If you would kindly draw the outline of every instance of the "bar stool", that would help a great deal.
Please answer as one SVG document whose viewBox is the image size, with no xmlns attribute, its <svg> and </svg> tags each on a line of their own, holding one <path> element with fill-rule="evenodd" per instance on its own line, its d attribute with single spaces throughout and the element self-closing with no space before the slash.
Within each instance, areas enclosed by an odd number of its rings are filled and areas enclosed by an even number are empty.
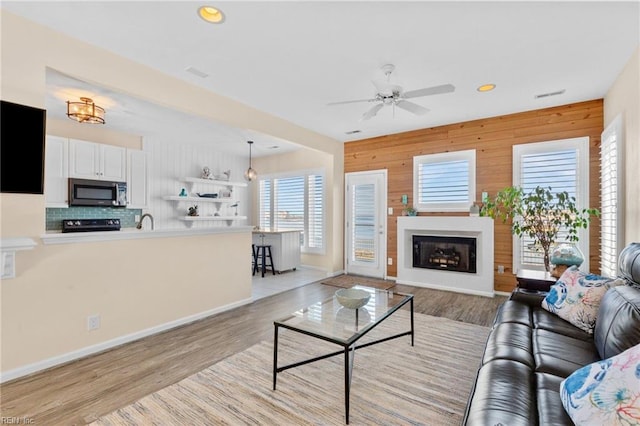
<svg viewBox="0 0 640 426">
<path fill-rule="evenodd" d="M 252 273 L 254 276 L 257 268 L 258 260 L 257 252 L 256 249 L 255 244 L 252 243 L 252 262 L 251 266 L 252 270 Z"/>
<path fill-rule="evenodd" d="M 273 275 L 275 275 L 275 268 L 273 262 L 272 256 L 271 245 L 251 245 L 256 247 L 254 249 L 255 254 L 254 259 L 255 259 L 253 271 L 253 276 L 261 267 L 261 276 L 264 277 L 267 267 L 271 268 Z"/>
</svg>

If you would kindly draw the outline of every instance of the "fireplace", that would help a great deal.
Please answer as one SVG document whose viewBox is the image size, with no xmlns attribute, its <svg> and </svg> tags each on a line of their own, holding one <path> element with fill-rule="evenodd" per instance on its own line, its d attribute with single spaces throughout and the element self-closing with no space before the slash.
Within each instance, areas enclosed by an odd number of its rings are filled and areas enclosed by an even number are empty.
<svg viewBox="0 0 640 426">
<path fill-rule="evenodd" d="M 409 285 L 478 295 L 490 297 L 494 297 L 494 220 L 489 217 L 447 216 L 398 216 L 397 221 L 398 255 L 396 283 Z M 435 236 L 448 238 L 455 237 L 475 239 L 475 247 L 476 273 L 455 272 L 444 268 L 433 269 L 413 266 L 413 236 Z M 459 248 L 455 251 L 462 252 Z"/>
<path fill-rule="evenodd" d="M 470 273 L 476 273 L 476 238 L 449 236 L 421 235 L 412 235 L 413 257 L 412 267 L 416 268 L 421 268 Z"/>
</svg>

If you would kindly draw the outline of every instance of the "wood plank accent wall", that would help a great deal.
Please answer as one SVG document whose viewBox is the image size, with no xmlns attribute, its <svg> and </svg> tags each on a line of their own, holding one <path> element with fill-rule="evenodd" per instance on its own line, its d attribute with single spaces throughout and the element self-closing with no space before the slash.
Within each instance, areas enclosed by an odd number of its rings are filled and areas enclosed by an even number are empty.
<svg viewBox="0 0 640 426">
<path fill-rule="evenodd" d="M 413 156 L 471 149 L 476 149 L 476 191 L 479 204 L 482 191 L 487 191 L 491 197 L 498 191 L 512 184 L 512 145 L 588 136 L 590 145 L 589 188 L 590 197 L 589 206 L 599 208 L 600 204 L 599 187 L 599 160 L 600 136 L 603 130 L 603 99 L 489 118 L 344 143 L 345 173 L 371 170 L 388 169 L 388 207 L 394 207 L 394 216 L 388 216 L 387 257 L 393 258 L 393 264 L 387 267 L 387 276 L 397 276 L 397 217 L 402 211 L 401 194 L 409 194 L 409 204 L 413 202 Z M 511 292 L 516 284 L 512 263 L 512 240 L 510 225 L 495 221 L 495 291 Z M 590 224 L 590 271 L 599 273 L 599 250 L 600 222 L 595 217 Z M 497 265 L 505 265 L 505 274 L 497 274 Z M 450 213 L 434 213 L 434 215 L 453 215 Z M 468 215 L 468 213 L 453 213 L 457 215 Z"/>
</svg>

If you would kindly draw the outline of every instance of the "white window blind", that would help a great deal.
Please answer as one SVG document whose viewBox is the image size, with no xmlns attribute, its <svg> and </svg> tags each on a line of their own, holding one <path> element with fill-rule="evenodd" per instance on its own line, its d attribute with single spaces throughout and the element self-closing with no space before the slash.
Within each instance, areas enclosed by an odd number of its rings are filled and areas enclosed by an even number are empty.
<svg viewBox="0 0 640 426">
<path fill-rule="evenodd" d="M 588 137 L 519 145 L 513 145 L 513 160 L 514 166 L 513 185 L 522 187 L 525 193 L 529 193 L 538 186 L 551 188 L 554 193 L 566 191 L 572 197 L 576 197 L 576 208 L 581 209 L 588 205 Z M 540 248 L 535 246 L 532 238 L 526 236 L 520 238 L 514 237 L 513 256 L 514 263 L 513 267 L 515 271 L 519 269 L 531 269 L 544 270 L 543 254 Z M 579 239 L 578 246 L 588 260 L 588 231 L 579 229 L 578 234 Z M 567 234 L 566 230 L 561 229 L 558 235 L 558 242 L 564 241 Z"/>
<path fill-rule="evenodd" d="M 301 231 L 301 242 L 302 250 L 306 252 L 323 252 L 325 244 L 324 233 L 324 203 L 325 199 L 324 192 L 324 177 L 322 173 L 308 172 L 293 176 L 265 177 L 260 178 L 259 193 L 259 220 L 261 229 L 280 230 L 296 230 Z"/>
<path fill-rule="evenodd" d="M 542 152 L 521 156 L 521 165 L 520 185 L 526 194 L 538 187 L 552 187 L 553 192 L 568 192 L 570 196 L 575 197 L 577 188 L 577 149 L 561 151 Z M 534 244 L 534 239 L 523 235 L 520 249 L 522 265 L 528 267 L 539 267 L 544 265 L 543 254 Z M 558 241 L 564 241 L 567 234 L 566 230 L 560 229 L 558 236 Z"/>
<path fill-rule="evenodd" d="M 353 246 L 351 257 L 352 261 L 372 263 L 376 261 L 376 254 L 375 199 L 375 192 L 376 186 L 372 184 L 353 185 L 353 194 L 351 208 L 352 213 L 351 221 L 352 225 L 351 227 Z"/>
<path fill-rule="evenodd" d="M 434 154 L 414 157 L 414 192 L 415 208 L 419 211 L 468 211 L 475 200 L 475 150 L 468 150 L 449 153 Z"/>
<path fill-rule="evenodd" d="M 307 248 L 321 250 L 324 246 L 324 193 L 323 176 L 316 174 L 307 175 L 307 183 L 308 193 L 307 198 L 308 202 L 307 239 Z"/>
<path fill-rule="evenodd" d="M 295 230 L 304 231 L 304 177 L 300 176 L 298 177 L 282 178 L 274 180 L 274 228 L 277 230 Z"/>
<path fill-rule="evenodd" d="M 601 275 L 612 277 L 617 276 L 617 262 L 620 249 L 620 232 L 622 228 L 621 215 L 623 208 L 621 204 L 624 198 L 620 196 L 621 178 L 620 156 L 621 138 L 621 118 L 617 116 L 602 134 L 600 154 L 600 188 L 601 204 L 600 209 L 601 239 L 600 243 Z"/>
<path fill-rule="evenodd" d="M 272 215 L 271 190 L 271 180 L 265 180 L 263 179 L 259 181 L 259 192 L 260 196 L 259 205 L 259 228 L 268 230 L 271 229 L 272 225 L 271 219 Z"/>
</svg>

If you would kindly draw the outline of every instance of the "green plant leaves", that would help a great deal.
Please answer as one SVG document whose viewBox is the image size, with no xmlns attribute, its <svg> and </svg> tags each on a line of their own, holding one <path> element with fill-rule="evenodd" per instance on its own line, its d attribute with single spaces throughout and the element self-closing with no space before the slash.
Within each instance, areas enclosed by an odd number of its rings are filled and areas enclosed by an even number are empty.
<svg viewBox="0 0 640 426">
<path fill-rule="evenodd" d="M 512 221 L 512 233 L 520 237 L 525 235 L 533 239 L 535 244 L 540 246 L 545 254 L 548 255 L 550 246 L 557 240 L 559 231 L 564 228 L 567 232 L 567 240 L 575 242 L 579 241 L 578 229 L 588 227 L 592 216 L 599 216 L 599 210 L 591 208 L 580 209 L 576 208 L 576 198 L 565 191 L 556 192 L 550 187 L 537 187 L 527 194 L 521 187 L 508 187 L 498 192 L 493 199 L 488 199 L 483 205 L 480 211 L 480 215 L 502 220 L 505 223 Z"/>
</svg>

